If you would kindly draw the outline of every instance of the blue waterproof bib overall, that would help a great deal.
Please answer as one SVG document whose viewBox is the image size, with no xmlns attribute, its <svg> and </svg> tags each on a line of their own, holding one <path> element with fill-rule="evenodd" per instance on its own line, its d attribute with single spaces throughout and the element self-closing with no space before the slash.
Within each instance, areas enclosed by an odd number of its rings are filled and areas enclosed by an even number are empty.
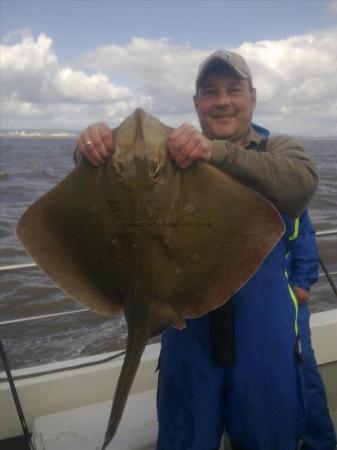
<svg viewBox="0 0 337 450">
<path fill-rule="evenodd" d="M 304 421 L 304 409 L 302 399 L 300 365 L 296 354 L 297 342 L 297 304 L 285 274 L 285 266 L 288 237 L 288 233 L 276 246 L 249 282 L 233 297 L 235 346 L 235 365 L 231 367 L 218 367 L 212 362 L 209 315 L 187 322 L 187 327 L 181 331 L 171 328 L 163 334 L 159 368 L 158 405 L 159 432 L 157 450 L 212 450 L 218 447 L 225 426 L 231 440 L 238 445 L 250 450 L 295 450 L 297 438 L 303 433 Z"/>
</svg>

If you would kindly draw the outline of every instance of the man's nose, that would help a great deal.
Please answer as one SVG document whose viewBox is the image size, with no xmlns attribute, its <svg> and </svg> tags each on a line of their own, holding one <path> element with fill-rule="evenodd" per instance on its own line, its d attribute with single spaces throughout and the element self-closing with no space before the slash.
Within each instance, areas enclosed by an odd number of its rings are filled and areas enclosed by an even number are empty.
<svg viewBox="0 0 337 450">
<path fill-rule="evenodd" d="M 219 92 L 218 97 L 217 95 L 216 102 L 217 106 L 221 107 L 225 107 L 230 105 L 230 99 L 229 95 L 226 92 L 222 91 L 224 92 Z"/>
</svg>

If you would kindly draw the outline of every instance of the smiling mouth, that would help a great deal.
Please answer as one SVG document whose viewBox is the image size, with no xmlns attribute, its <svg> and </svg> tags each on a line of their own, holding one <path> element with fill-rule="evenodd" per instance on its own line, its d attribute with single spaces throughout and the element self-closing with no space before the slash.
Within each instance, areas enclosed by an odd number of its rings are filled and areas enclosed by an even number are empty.
<svg viewBox="0 0 337 450">
<path fill-rule="evenodd" d="M 235 116 L 231 115 L 216 115 L 218 116 L 213 116 L 212 115 L 213 119 L 221 121 L 226 121 L 230 120 Z"/>
<path fill-rule="evenodd" d="M 230 118 L 234 117 L 235 113 L 228 110 L 216 110 L 211 113 L 211 116 L 216 119 L 226 118 Z"/>
</svg>

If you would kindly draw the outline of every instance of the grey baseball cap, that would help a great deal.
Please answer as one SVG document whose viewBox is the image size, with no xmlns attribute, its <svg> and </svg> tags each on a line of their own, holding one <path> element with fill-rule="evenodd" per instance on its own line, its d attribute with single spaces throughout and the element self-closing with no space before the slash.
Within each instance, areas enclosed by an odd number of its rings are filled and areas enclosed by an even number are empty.
<svg viewBox="0 0 337 450">
<path fill-rule="evenodd" d="M 214 65 L 221 63 L 225 64 L 229 66 L 237 73 L 240 78 L 252 80 L 252 76 L 249 68 L 244 58 L 238 54 L 230 51 L 224 50 L 218 50 L 210 55 L 200 64 L 196 80 L 196 87 L 198 87 L 207 71 Z"/>
</svg>

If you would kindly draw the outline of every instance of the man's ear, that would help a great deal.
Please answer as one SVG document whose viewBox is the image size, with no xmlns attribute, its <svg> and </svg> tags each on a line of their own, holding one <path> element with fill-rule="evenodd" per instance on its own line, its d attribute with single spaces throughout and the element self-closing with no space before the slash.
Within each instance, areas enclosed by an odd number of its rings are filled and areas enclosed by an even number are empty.
<svg viewBox="0 0 337 450">
<path fill-rule="evenodd" d="M 193 99 L 195 109 L 197 109 L 198 103 L 198 94 L 196 94 L 198 93 L 194 94 Z"/>
<path fill-rule="evenodd" d="M 257 97 L 256 89 L 254 88 L 252 88 L 251 91 L 251 95 L 252 109 L 255 109 L 256 105 Z"/>
</svg>

